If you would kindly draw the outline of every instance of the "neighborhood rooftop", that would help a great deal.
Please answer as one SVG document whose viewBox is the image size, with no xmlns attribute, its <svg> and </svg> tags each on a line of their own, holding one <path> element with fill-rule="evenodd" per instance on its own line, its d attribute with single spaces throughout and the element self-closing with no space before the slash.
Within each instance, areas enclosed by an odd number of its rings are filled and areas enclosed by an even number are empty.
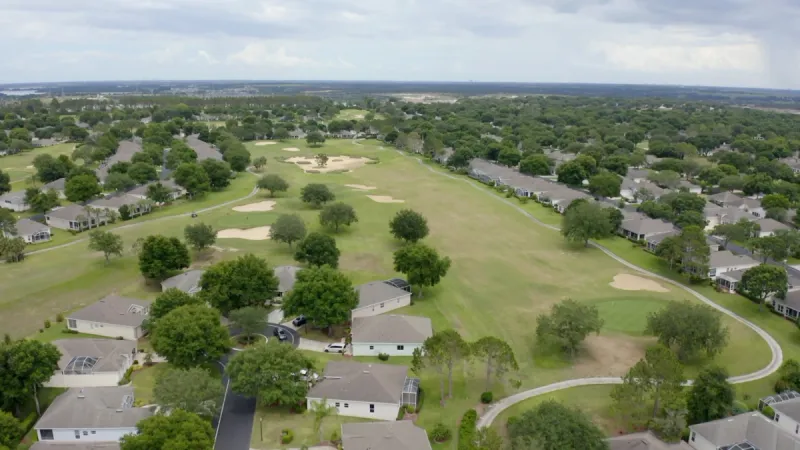
<svg viewBox="0 0 800 450">
<path fill-rule="evenodd" d="M 124 205 L 136 205 L 143 200 L 128 194 L 121 194 L 117 195 L 114 195 L 92 201 L 90 205 L 97 208 L 119 208 Z"/>
<path fill-rule="evenodd" d="M 83 217 L 85 221 L 89 216 L 87 212 L 85 207 L 77 204 L 71 204 L 66 206 L 54 209 L 47 213 L 47 216 L 68 221 L 77 221 L 79 217 Z"/>
<path fill-rule="evenodd" d="M 425 430 L 415 425 L 410 421 L 405 420 L 392 422 L 371 422 L 342 424 L 342 447 L 347 450 L 427 450 L 432 448 Z"/>
<path fill-rule="evenodd" d="M 393 364 L 371 364 L 348 361 L 329 361 L 326 366 L 322 380 L 309 390 L 307 397 L 313 398 L 399 404 L 401 400 L 407 372 L 407 367 Z"/>
<path fill-rule="evenodd" d="M 771 406 L 775 411 L 779 413 L 783 416 L 790 418 L 796 422 L 800 422 L 800 399 L 795 398 L 772 404 Z"/>
<path fill-rule="evenodd" d="M 80 374 L 98 372 L 111 372 L 126 367 L 126 363 L 136 348 L 136 342 L 132 341 L 109 339 L 60 339 L 52 342 L 62 354 L 58 364 L 59 369 L 66 373 Z"/>
<path fill-rule="evenodd" d="M 710 253 L 709 263 L 709 267 L 713 268 L 716 267 L 728 267 L 751 264 L 757 264 L 759 262 L 750 257 L 745 255 L 738 255 L 726 250 L 715 252 Z"/>
<path fill-rule="evenodd" d="M 43 185 L 42 189 L 46 191 L 52 189 L 58 191 L 62 191 L 65 189 L 66 179 L 64 178 L 60 178 L 58 179 L 53 181 L 49 183 Z"/>
<path fill-rule="evenodd" d="M 199 285 L 201 277 L 205 271 L 203 270 L 191 270 L 186 272 L 185 272 L 169 278 L 165 280 L 161 283 L 162 289 L 167 290 L 165 289 L 175 288 L 184 292 L 193 293 Z"/>
<path fill-rule="evenodd" d="M 607 440 L 610 450 L 691 450 L 691 448 L 687 443 L 680 441 L 674 444 L 667 444 L 650 432 L 643 432 L 610 438 Z"/>
<path fill-rule="evenodd" d="M 149 409 L 132 407 L 134 396 L 133 386 L 118 386 L 116 387 L 98 387 L 72 388 L 57 397 L 44 413 L 36 425 L 37 429 L 126 428 L 135 426 L 139 421 L 153 415 Z"/>
<path fill-rule="evenodd" d="M 135 327 L 139 327 L 147 317 L 147 311 L 151 302 L 150 300 L 145 300 L 122 297 L 115 295 L 110 295 L 84 308 L 74 312 L 67 317 L 73 319 Z"/>
<path fill-rule="evenodd" d="M 191 135 L 186 137 L 186 144 L 196 152 L 197 156 L 197 160 L 200 161 L 207 159 L 223 160 L 223 157 L 219 150 L 213 146 L 199 139 L 198 135 Z"/>
<path fill-rule="evenodd" d="M 716 448 L 776 450 L 794 450 L 800 447 L 800 443 L 791 434 L 784 430 L 776 423 L 766 417 L 759 412 L 748 412 L 736 416 L 725 418 L 710 422 L 692 425 L 690 429 L 708 441 Z"/>
<path fill-rule="evenodd" d="M 408 295 L 408 293 L 402 289 L 393 286 L 383 281 L 375 281 L 360 285 L 355 288 L 359 294 L 359 302 L 357 307 L 360 308 L 391 300 L 400 297 Z"/>
<path fill-rule="evenodd" d="M 279 281 L 278 292 L 287 292 L 292 289 L 296 281 L 297 274 L 302 268 L 295 266 L 278 266 L 274 268 L 274 273 Z"/>
<path fill-rule="evenodd" d="M 21 219 L 16 222 L 15 227 L 17 236 L 23 236 L 32 235 L 41 232 L 46 231 L 50 229 L 48 226 L 32 220 L 28 219 Z"/>
<path fill-rule="evenodd" d="M 398 343 L 423 342 L 433 334 L 431 320 L 426 317 L 387 314 L 374 316 L 353 318 L 352 327 L 352 341 L 362 343 Z"/>
</svg>

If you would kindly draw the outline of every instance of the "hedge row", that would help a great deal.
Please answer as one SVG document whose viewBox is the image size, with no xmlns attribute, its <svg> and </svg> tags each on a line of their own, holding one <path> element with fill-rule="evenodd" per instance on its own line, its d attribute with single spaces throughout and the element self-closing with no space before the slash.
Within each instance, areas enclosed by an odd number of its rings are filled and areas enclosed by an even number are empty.
<svg viewBox="0 0 800 450">
<path fill-rule="evenodd" d="M 463 416 L 459 427 L 458 450 L 471 450 L 475 448 L 476 436 L 476 428 L 478 416 L 475 409 L 470 409 Z"/>
</svg>

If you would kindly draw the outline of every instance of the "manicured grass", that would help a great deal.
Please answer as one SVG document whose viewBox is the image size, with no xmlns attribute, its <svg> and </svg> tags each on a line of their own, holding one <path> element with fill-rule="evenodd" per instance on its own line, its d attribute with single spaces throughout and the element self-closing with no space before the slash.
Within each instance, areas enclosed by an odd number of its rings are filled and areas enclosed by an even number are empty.
<svg viewBox="0 0 800 450">
<path fill-rule="evenodd" d="M 43 342 L 50 342 L 62 339 L 84 338 L 107 339 L 107 337 L 83 333 L 67 333 L 63 331 L 67 329 L 65 322 L 57 323 L 54 318 L 51 318 L 51 328 L 44 328 L 43 324 L 41 325 L 43 332 L 38 332 L 30 336 L 31 339 Z"/>
<path fill-rule="evenodd" d="M 314 416 L 309 412 L 295 413 L 283 408 L 258 408 L 254 422 L 253 432 L 251 438 L 251 448 L 262 449 L 271 449 L 300 448 L 303 444 L 310 446 L 320 443 L 319 434 L 314 431 Z M 341 427 L 342 423 L 365 422 L 369 420 L 342 416 L 327 417 L 323 422 L 322 427 L 324 440 L 328 441 L 335 430 L 341 433 Z M 294 438 L 288 445 L 281 444 L 281 434 L 283 429 L 290 429 L 294 434 Z"/>
<path fill-rule="evenodd" d="M 154 403 L 153 394 L 153 390 L 157 377 L 162 373 L 168 370 L 172 367 L 169 363 L 163 362 L 154 364 L 149 367 L 143 367 L 131 374 L 131 382 L 134 389 L 135 401 L 137 405 L 145 405 Z M 203 367 L 211 373 L 214 377 L 219 378 L 221 377 L 218 366 L 211 364 Z"/>
<path fill-rule="evenodd" d="M 34 173 L 35 169 L 27 167 L 32 165 L 36 156 L 43 154 L 47 154 L 57 158 L 60 155 L 71 155 L 75 147 L 74 143 L 64 143 L 51 146 L 34 148 L 17 154 L 0 157 L 0 170 L 5 171 L 11 169 L 24 172 Z"/>
<path fill-rule="evenodd" d="M 644 297 L 639 299 L 610 299 L 597 301 L 595 304 L 599 311 L 601 317 L 604 321 L 603 329 L 612 332 L 617 332 L 632 335 L 644 335 L 644 330 L 648 315 L 663 308 L 667 304 L 662 300 L 655 300 Z"/>
<path fill-rule="evenodd" d="M 359 109 L 343 109 L 335 116 L 334 120 L 364 120 L 365 116 L 370 113 L 370 111 Z M 384 117 L 380 114 L 375 114 L 375 119 L 381 119 Z"/>
</svg>

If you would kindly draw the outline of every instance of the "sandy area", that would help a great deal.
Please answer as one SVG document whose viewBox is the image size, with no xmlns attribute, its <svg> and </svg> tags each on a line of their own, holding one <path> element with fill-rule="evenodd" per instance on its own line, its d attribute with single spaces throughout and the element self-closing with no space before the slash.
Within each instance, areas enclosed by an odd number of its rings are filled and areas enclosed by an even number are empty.
<svg viewBox="0 0 800 450">
<path fill-rule="evenodd" d="M 334 159 L 329 159 L 325 167 L 318 167 L 316 159 L 312 157 L 293 157 L 286 160 L 287 162 L 294 163 L 305 172 L 312 171 L 324 173 L 341 170 L 352 170 L 361 167 L 371 160 L 367 158 L 341 156 Z M 304 164 L 296 164 L 299 162 Z"/>
<path fill-rule="evenodd" d="M 656 292 L 668 292 L 670 291 L 657 282 L 649 279 L 633 275 L 621 273 L 615 276 L 613 280 L 609 285 L 617 289 L 631 291 L 638 291 L 640 290 Z"/>
<path fill-rule="evenodd" d="M 299 148 L 293 147 L 287 147 L 289 148 L 285 148 L 281 149 L 284 151 L 291 152 L 299 152 L 300 150 Z"/>
<path fill-rule="evenodd" d="M 640 338 L 597 335 L 591 335 L 584 340 L 584 345 L 574 367 L 579 376 L 622 376 L 637 362 L 643 357 L 645 348 L 654 340 L 650 338 Z"/>
<path fill-rule="evenodd" d="M 357 184 L 347 184 L 344 186 L 353 188 L 359 190 L 372 190 L 376 189 L 376 187 Z"/>
<path fill-rule="evenodd" d="M 227 252 L 225 251 L 232 252 L 236 252 L 240 251 L 239 249 L 227 247 L 222 247 L 214 245 L 210 246 L 210 248 L 220 252 Z"/>
<path fill-rule="evenodd" d="M 257 146 L 274 145 L 278 143 L 277 142 L 271 141 L 260 141 L 255 143 L 256 147 Z"/>
<path fill-rule="evenodd" d="M 34 169 L 34 166 L 33 165 L 30 165 L 26 166 L 26 169 Z"/>
<path fill-rule="evenodd" d="M 218 231 L 217 236 L 219 238 L 232 238 L 250 240 L 258 241 L 270 239 L 269 234 L 271 226 L 260 227 L 245 229 L 227 229 Z"/>
<path fill-rule="evenodd" d="M 405 203 L 405 200 L 395 199 L 393 197 L 389 196 L 383 196 L 367 195 L 367 197 L 376 202 L 381 203 Z"/>
<path fill-rule="evenodd" d="M 276 203 L 275 201 L 264 201 L 260 202 L 243 205 L 238 206 L 231 208 L 235 211 L 240 212 L 258 212 L 271 211 L 274 207 Z"/>
</svg>

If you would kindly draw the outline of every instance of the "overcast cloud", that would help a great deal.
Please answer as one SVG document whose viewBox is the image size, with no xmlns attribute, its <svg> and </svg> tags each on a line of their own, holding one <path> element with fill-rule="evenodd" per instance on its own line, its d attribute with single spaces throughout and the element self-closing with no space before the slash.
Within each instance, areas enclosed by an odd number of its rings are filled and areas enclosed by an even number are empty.
<svg viewBox="0 0 800 450">
<path fill-rule="evenodd" d="M 0 0 L 0 28 L 4 33 L 4 57 L 0 59 L 0 82 L 178 79 L 282 79 L 573 82 L 675 84 L 800 88 L 800 1 L 791 0 L 279 0 Z"/>
</svg>

